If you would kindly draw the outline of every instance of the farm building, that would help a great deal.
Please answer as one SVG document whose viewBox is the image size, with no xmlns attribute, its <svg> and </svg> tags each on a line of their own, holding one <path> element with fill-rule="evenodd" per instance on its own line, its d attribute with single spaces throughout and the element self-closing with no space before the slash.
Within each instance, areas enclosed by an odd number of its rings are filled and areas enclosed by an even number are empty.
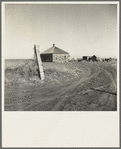
<svg viewBox="0 0 121 149">
<path fill-rule="evenodd" d="M 97 57 L 94 55 L 92 56 L 83 56 L 82 59 L 84 61 L 94 61 L 92 62 L 97 61 Z"/>
<path fill-rule="evenodd" d="M 91 58 L 90 56 L 89 62 L 90 60 L 94 61 L 92 62 L 97 61 L 97 58 L 94 54 Z"/>
<path fill-rule="evenodd" d="M 82 59 L 86 61 L 89 60 L 89 56 L 83 56 Z"/>
<path fill-rule="evenodd" d="M 68 62 L 69 57 L 69 53 L 64 51 L 65 50 L 62 50 L 59 48 L 55 46 L 55 44 L 53 44 L 53 46 L 50 48 L 46 50 L 40 54 L 42 61 L 43 62 Z"/>
</svg>

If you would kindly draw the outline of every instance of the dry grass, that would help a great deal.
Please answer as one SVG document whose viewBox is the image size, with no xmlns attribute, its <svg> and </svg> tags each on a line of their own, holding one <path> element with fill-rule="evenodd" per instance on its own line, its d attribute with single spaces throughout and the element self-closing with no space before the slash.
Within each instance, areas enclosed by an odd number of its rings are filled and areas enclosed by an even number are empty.
<svg viewBox="0 0 121 149">
<path fill-rule="evenodd" d="M 116 74 L 116 70 L 115 68 L 116 64 L 111 62 L 86 62 L 80 63 L 76 62 L 72 63 L 43 63 L 44 71 L 45 75 L 45 79 L 43 82 L 38 76 L 38 71 L 37 62 L 30 60 L 32 61 L 17 61 L 13 63 L 13 61 L 9 61 L 9 64 L 6 63 L 5 72 L 5 110 L 7 111 L 11 110 L 12 111 L 16 110 L 21 111 L 21 110 L 30 111 L 48 111 L 52 110 L 76 111 L 115 111 L 117 106 L 117 99 L 116 95 L 112 94 L 116 89 L 114 85 L 115 81 Z"/>
<path fill-rule="evenodd" d="M 44 81 L 40 80 L 39 76 L 39 72 L 37 64 L 38 63 L 34 60 L 8 60 L 10 61 L 5 61 L 5 85 L 10 86 L 16 85 L 27 84 L 29 83 L 30 85 L 39 84 L 44 84 L 42 83 L 48 84 L 63 83 L 74 79 L 78 79 L 83 74 L 83 70 L 81 65 L 78 62 L 74 63 L 53 63 L 49 62 L 43 63 L 44 72 L 45 76 L 45 80 Z M 116 66 L 116 62 L 111 62 L 110 61 L 110 65 Z M 105 65 L 109 64 L 109 63 L 105 62 Z M 104 63 L 102 62 L 97 62 L 100 63 Z M 98 65 L 100 65 L 99 63 Z"/>
<path fill-rule="evenodd" d="M 39 76 L 39 72 L 37 64 L 38 63 L 34 60 L 18 61 L 17 60 L 15 61 L 6 61 L 5 64 L 5 85 L 11 86 L 15 85 L 26 84 L 28 83 L 32 85 L 37 84 L 45 83 L 46 84 L 50 83 L 52 84 L 56 83 L 60 83 L 68 81 L 73 79 L 78 78 L 78 75 L 76 71 L 78 71 L 79 70 L 72 65 L 74 64 L 64 63 L 43 63 L 44 72 L 45 76 L 45 80 L 44 81 L 40 80 Z M 81 70 L 80 73 L 81 75 Z"/>
</svg>

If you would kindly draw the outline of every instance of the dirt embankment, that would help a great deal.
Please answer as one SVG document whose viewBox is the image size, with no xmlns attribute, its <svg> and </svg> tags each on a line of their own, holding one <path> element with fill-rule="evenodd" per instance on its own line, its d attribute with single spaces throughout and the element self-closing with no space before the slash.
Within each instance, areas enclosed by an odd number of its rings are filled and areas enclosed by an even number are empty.
<svg viewBox="0 0 121 149">
<path fill-rule="evenodd" d="M 50 110 L 57 111 L 113 111 L 117 110 L 117 84 L 116 80 L 117 72 L 116 65 L 112 65 L 111 63 L 100 62 L 96 63 L 91 62 L 75 63 L 66 63 L 62 64 L 52 63 L 44 63 L 43 65 L 45 73 L 45 80 L 41 81 L 38 77 L 38 69 L 36 63 L 32 61 L 23 64 L 18 67 L 10 68 L 7 67 L 5 71 L 5 110 L 34 111 L 52 111 Z"/>
<path fill-rule="evenodd" d="M 68 65 L 64 64 L 50 63 L 43 63 L 45 78 L 45 80 L 43 81 L 37 76 L 39 76 L 38 67 L 36 61 L 32 61 L 32 60 L 30 61 L 25 61 L 23 64 L 23 61 L 19 63 L 18 64 L 18 65 L 15 64 L 16 62 L 17 61 L 9 62 L 9 64 L 6 64 L 5 69 L 5 85 L 8 86 L 13 86 L 30 85 L 34 85 L 38 84 L 40 85 L 42 84 L 47 85 L 52 84 L 63 83 L 74 79 L 79 77 L 77 73 L 76 74 L 76 70 L 72 68 Z M 80 72 L 81 74 L 81 71 Z"/>
</svg>

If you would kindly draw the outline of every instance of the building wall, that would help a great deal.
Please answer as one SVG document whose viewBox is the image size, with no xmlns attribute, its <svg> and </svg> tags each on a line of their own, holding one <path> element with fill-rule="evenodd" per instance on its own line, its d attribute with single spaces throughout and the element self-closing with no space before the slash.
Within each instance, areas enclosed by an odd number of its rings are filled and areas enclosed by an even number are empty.
<svg viewBox="0 0 121 149">
<path fill-rule="evenodd" d="M 92 56 L 91 60 L 92 58 L 92 61 L 97 61 L 97 60 L 96 56 Z"/>
<path fill-rule="evenodd" d="M 42 62 L 52 62 L 53 61 L 52 58 L 52 54 L 42 54 L 40 55 L 41 57 Z"/>
<path fill-rule="evenodd" d="M 68 62 L 69 56 L 69 54 L 53 54 L 53 62 Z"/>
<path fill-rule="evenodd" d="M 83 56 L 82 59 L 87 61 L 88 59 L 89 61 L 89 56 Z"/>
</svg>

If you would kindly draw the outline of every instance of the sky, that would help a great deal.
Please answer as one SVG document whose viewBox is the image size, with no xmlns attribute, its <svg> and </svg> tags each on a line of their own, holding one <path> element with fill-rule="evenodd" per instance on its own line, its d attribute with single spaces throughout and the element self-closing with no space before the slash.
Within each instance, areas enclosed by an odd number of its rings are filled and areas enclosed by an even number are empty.
<svg viewBox="0 0 121 149">
<path fill-rule="evenodd" d="M 117 43 L 118 39 L 117 38 L 117 4 L 23 4 L 16 4 L 13 3 L 9 4 L 5 4 L 5 11 L 4 22 L 5 20 L 4 27 L 4 48 L 3 50 L 5 59 L 21 59 L 34 58 L 34 53 L 33 48 L 35 43 L 40 46 L 40 53 L 49 48 L 54 44 L 59 48 L 69 53 L 71 57 L 77 58 L 81 58 L 83 56 L 90 56 L 95 55 L 98 57 L 117 57 L 117 47 L 118 49 Z"/>
</svg>

